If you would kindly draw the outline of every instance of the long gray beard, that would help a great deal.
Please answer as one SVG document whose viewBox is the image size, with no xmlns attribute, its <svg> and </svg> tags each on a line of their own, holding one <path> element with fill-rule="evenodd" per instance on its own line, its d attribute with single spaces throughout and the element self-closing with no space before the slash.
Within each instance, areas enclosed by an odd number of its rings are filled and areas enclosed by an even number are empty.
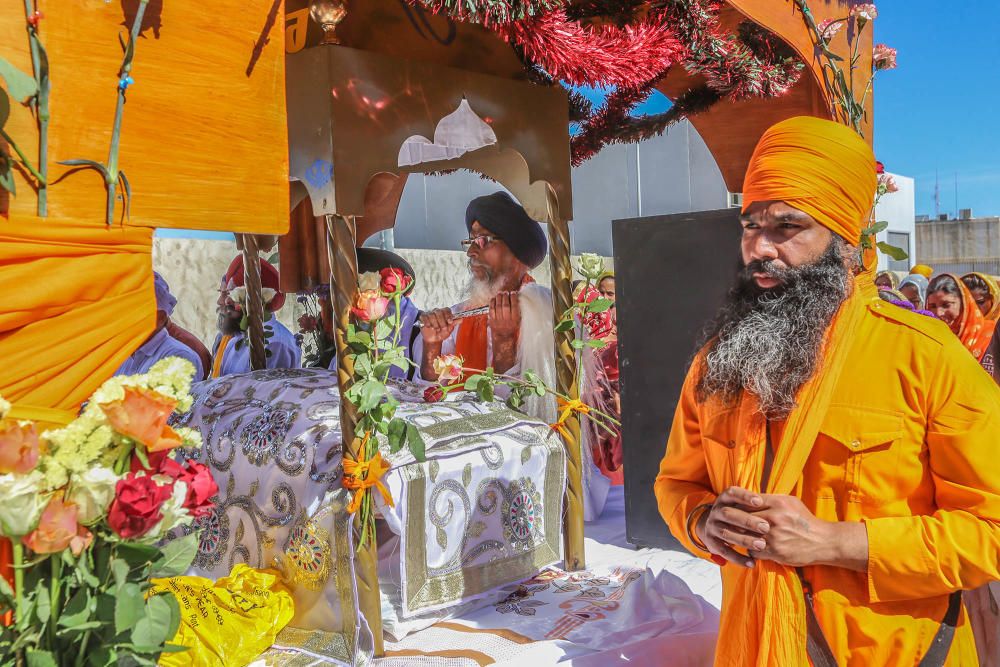
<svg viewBox="0 0 1000 667">
<path fill-rule="evenodd" d="M 718 397 L 727 405 L 734 405 L 744 390 L 758 398 L 761 412 L 768 418 L 783 419 L 795 408 L 797 392 L 818 371 L 826 331 L 840 306 L 850 293 L 854 265 L 846 266 L 843 258 L 850 247 L 841 237 L 834 237 L 824 254 L 813 264 L 787 269 L 776 269 L 771 262 L 752 262 L 744 268 L 718 317 L 707 333 L 707 352 L 696 391 L 699 402 Z M 769 290 L 761 290 L 752 279 L 753 272 L 764 272 L 783 281 L 782 286 Z"/>
<path fill-rule="evenodd" d="M 487 305 L 501 290 L 503 283 L 502 279 L 497 278 L 481 280 L 472 275 L 463 292 L 466 302 L 467 308 L 475 308 Z"/>
</svg>

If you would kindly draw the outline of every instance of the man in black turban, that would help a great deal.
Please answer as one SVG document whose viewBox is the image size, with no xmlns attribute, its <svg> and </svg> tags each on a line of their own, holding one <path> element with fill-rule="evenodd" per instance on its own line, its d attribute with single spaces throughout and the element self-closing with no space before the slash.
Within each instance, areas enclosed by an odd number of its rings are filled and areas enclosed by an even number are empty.
<svg viewBox="0 0 1000 667">
<path fill-rule="evenodd" d="M 528 272 L 539 265 L 546 257 L 547 245 L 544 231 L 511 196 L 503 191 L 473 199 L 467 208 L 466 223 L 469 237 L 461 242 L 467 253 L 471 276 L 466 301 L 451 308 L 439 309 L 422 315 L 422 343 L 418 360 L 422 378 L 429 381 L 436 380 L 433 361 L 442 354 L 462 355 L 467 368 L 484 369 L 488 366 L 501 373 L 517 373 L 520 369 L 525 338 L 522 317 L 526 299 L 535 299 L 528 307 L 543 312 L 546 307 L 551 318 L 551 295 L 547 289 L 533 284 Z M 489 305 L 489 314 L 456 319 L 454 314 Z M 551 319 L 545 325 L 551 330 Z"/>
</svg>

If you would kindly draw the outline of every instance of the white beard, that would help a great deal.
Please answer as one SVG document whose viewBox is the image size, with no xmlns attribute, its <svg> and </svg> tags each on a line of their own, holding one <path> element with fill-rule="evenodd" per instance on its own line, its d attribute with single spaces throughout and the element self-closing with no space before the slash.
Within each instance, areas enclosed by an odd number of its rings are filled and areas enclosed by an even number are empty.
<svg viewBox="0 0 1000 667">
<path fill-rule="evenodd" d="M 464 295 L 466 299 L 465 304 L 465 309 L 472 309 L 488 305 L 495 296 L 500 293 L 502 285 L 502 281 L 497 279 L 490 280 L 486 279 L 479 279 L 474 276 L 471 276 L 464 290 Z"/>
</svg>

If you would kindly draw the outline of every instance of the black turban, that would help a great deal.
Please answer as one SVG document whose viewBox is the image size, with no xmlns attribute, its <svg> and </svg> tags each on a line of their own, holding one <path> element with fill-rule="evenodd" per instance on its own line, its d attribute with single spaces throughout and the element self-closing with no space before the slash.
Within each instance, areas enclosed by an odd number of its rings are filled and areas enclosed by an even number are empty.
<svg viewBox="0 0 1000 667">
<path fill-rule="evenodd" d="M 500 238 L 510 249 L 517 259 L 530 268 L 535 268 L 544 260 L 547 250 L 546 236 L 540 224 L 529 217 L 524 208 L 505 192 L 497 192 L 490 195 L 482 196 L 471 201 L 466 212 L 466 226 L 471 234 L 472 223 L 477 221 L 490 232 Z"/>
<path fill-rule="evenodd" d="M 358 270 L 359 274 L 369 272 L 378 272 L 385 268 L 397 268 L 415 280 L 416 276 L 412 267 L 404 258 L 392 252 L 376 248 L 361 247 L 357 248 Z"/>
</svg>

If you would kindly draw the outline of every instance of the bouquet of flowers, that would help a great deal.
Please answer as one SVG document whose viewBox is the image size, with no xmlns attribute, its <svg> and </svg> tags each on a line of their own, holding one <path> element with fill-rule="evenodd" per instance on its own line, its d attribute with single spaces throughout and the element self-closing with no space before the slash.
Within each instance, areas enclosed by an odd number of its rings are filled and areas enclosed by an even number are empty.
<svg viewBox="0 0 1000 667">
<path fill-rule="evenodd" d="M 13 612 L 13 622 L 0 627 L 0 665 L 87 665 L 97 667 L 120 664 L 155 665 L 161 653 L 186 650 L 170 644 L 180 624 L 179 605 L 171 593 L 150 594 L 149 578 L 181 575 L 189 568 L 199 546 L 196 532 L 175 541 L 163 541 L 169 532 L 211 511 L 218 489 L 208 469 L 192 460 L 180 464 L 167 455 L 177 447 L 201 447 L 201 436 L 195 429 L 171 428 L 166 422 L 175 409 L 188 410 L 192 400 L 189 391 L 194 368 L 187 360 L 169 358 L 156 363 L 146 375 L 114 377 L 97 389 L 78 418 L 63 428 L 39 434 L 34 422 L 6 419 L 10 405 L 0 398 L 0 534 L 13 544 L 14 588 L 0 576 L 0 613 Z"/>
</svg>

